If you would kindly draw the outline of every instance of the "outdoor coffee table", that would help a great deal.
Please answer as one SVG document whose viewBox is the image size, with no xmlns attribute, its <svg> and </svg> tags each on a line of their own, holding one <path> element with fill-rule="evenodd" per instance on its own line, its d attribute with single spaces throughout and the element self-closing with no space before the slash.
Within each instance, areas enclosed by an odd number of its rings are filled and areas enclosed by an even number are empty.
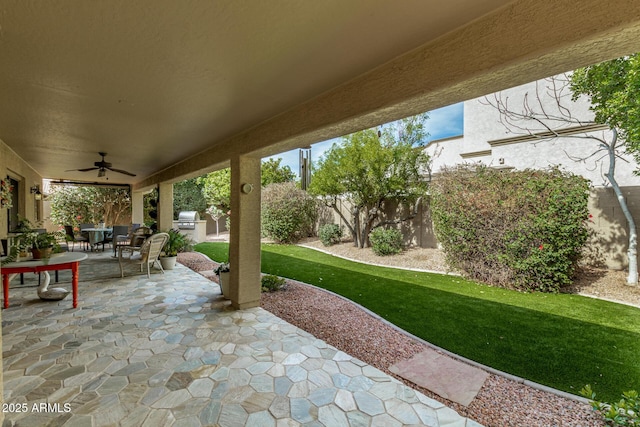
<svg viewBox="0 0 640 427">
<path fill-rule="evenodd" d="M 88 257 L 86 253 L 70 252 L 64 252 L 64 253 L 52 255 L 48 260 L 33 260 L 13 262 L 0 266 L 3 280 L 4 308 L 9 308 L 9 285 L 10 281 L 16 274 L 29 272 L 38 273 L 42 272 L 46 275 L 45 280 L 50 280 L 48 271 L 71 270 L 72 274 L 73 307 L 77 309 L 79 269 L 79 263 Z"/>
</svg>

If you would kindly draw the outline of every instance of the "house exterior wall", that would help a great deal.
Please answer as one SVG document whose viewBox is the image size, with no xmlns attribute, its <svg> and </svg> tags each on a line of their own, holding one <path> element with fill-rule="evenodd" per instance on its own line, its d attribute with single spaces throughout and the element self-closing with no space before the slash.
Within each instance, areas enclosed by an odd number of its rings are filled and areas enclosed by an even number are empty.
<svg viewBox="0 0 640 427">
<path fill-rule="evenodd" d="M 609 160 L 603 151 L 593 156 L 598 150 L 597 143 L 592 140 L 566 136 L 543 140 L 530 137 L 527 141 L 525 132 L 514 129 L 509 130 L 500 121 L 500 115 L 497 109 L 487 104 L 487 100 L 495 99 L 493 94 L 486 97 L 469 100 L 464 103 L 464 136 L 433 142 L 424 149 L 433 159 L 432 170 L 436 180 L 438 171 L 445 166 L 479 162 L 493 167 L 521 169 L 542 169 L 554 166 L 584 177 L 590 181 L 593 189 L 589 207 L 594 219 L 593 228 L 597 234 L 594 242 L 601 259 L 609 268 L 622 269 L 627 267 L 626 255 L 628 240 L 627 224 L 611 187 L 604 175 L 609 168 Z M 639 167 L 631 156 L 621 152 L 622 159 L 617 159 L 615 177 L 621 187 L 636 222 L 640 224 L 640 178 L 632 173 Z M 542 105 L 554 112 L 555 99 L 550 96 L 544 96 L 548 81 L 542 80 L 500 92 L 502 99 L 508 99 L 509 108 L 513 110 L 521 109 L 527 93 L 529 104 L 536 108 L 539 92 Z M 572 116 L 588 120 L 592 118 L 588 101 L 583 98 L 574 103 L 566 98 L 562 101 L 571 107 Z M 610 131 L 598 130 L 588 134 L 608 138 Z M 559 128 L 557 123 L 548 123 L 554 130 Z M 543 127 L 538 127 L 535 132 L 545 131 Z"/>
<path fill-rule="evenodd" d="M 19 182 L 19 193 L 18 200 L 12 200 L 12 204 L 19 207 L 19 213 L 32 221 L 38 220 L 42 213 L 42 201 L 36 201 L 33 194 L 28 190 L 35 185 L 39 185 L 42 189 L 42 177 L 9 148 L 1 139 L 0 141 L 0 178 L 4 179 L 8 176 Z M 2 208 L 0 211 L 0 239 L 7 239 L 7 209 Z M 3 378 L 2 369 L 0 369 L 0 397 L 3 392 Z M 0 348 L 2 345 L 2 334 L 0 334 Z M 0 421 L 4 419 L 4 415 L 0 413 Z M 3 320 L 0 312 L 0 322 Z"/>
<path fill-rule="evenodd" d="M 588 158 L 592 154 L 598 150 L 597 143 L 593 141 L 574 137 L 561 137 L 543 140 L 532 138 L 528 141 L 508 141 L 512 137 L 524 136 L 526 132 L 507 128 L 501 123 L 499 111 L 487 104 L 487 99 L 492 100 L 494 95 L 475 99 L 464 102 L 464 132 L 462 137 L 431 142 L 425 151 L 433 157 L 433 169 L 435 173 L 445 165 L 479 162 L 496 167 L 512 167 L 518 169 L 530 168 L 541 169 L 558 164 L 565 170 L 588 178 L 594 187 L 604 187 L 608 185 L 604 176 L 608 166 L 608 159 L 601 157 L 604 153 Z M 502 99 L 507 99 L 510 109 L 521 111 L 526 94 L 530 106 L 537 104 L 536 94 L 540 93 L 540 100 L 548 111 L 556 113 L 554 98 L 546 95 L 547 80 L 541 80 L 506 90 L 501 92 Z M 624 160 L 616 162 L 616 178 L 621 186 L 640 185 L 640 179 L 632 174 L 637 166 L 630 155 L 623 155 Z M 575 103 L 564 97 L 563 103 L 571 108 L 571 115 L 584 120 L 591 120 L 594 116 L 589 110 L 590 103 L 583 97 Z M 609 132 L 598 131 L 589 133 L 595 136 L 607 137 Z M 558 124 L 549 122 L 549 126 L 558 130 Z M 539 125 L 536 131 L 544 131 Z"/>
<path fill-rule="evenodd" d="M 8 176 L 19 182 L 19 195 L 18 200 L 12 200 L 13 205 L 18 207 L 18 213 L 33 222 L 43 219 L 43 208 L 42 201 L 36 201 L 34 195 L 30 193 L 30 187 L 37 185 L 42 189 L 43 181 L 41 176 L 25 162 L 0 139 L 0 178 L 4 179 Z M 0 209 L 0 239 L 7 239 L 7 209 Z"/>
</svg>

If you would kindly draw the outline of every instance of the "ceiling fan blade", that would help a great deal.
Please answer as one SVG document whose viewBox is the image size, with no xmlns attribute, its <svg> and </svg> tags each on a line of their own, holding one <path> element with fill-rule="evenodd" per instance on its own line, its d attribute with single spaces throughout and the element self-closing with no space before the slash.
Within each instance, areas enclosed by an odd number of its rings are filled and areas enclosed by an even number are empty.
<svg viewBox="0 0 640 427">
<path fill-rule="evenodd" d="M 85 172 L 93 170 L 95 170 L 100 169 L 97 167 L 93 167 L 89 168 L 77 169 L 70 170 L 66 170 L 66 172 L 73 171 L 78 171 Z"/>
<path fill-rule="evenodd" d="M 108 167 L 107 169 L 111 170 L 112 171 L 127 175 L 132 176 L 132 177 L 137 175 L 130 172 L 124 170 Z"/>
</svg>

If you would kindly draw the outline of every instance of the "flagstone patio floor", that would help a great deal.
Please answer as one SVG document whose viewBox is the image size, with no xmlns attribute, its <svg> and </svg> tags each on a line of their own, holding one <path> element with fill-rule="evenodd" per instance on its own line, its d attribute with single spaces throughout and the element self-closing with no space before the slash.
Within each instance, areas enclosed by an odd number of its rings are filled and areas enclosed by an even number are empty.
<svg viewBox="0 0 640 427">
<path fill-rule="evenodd" d="M 81 263 L 78 309 L 72 309 L 71 295 L 61 301 L 42 301 L 36 296 L 37 275 L 25 275 L 25 284 L 20 286 L 17 278 L 12 282 L 10 307 L 2 311 L 4 411 L 4 425 L 9 426 L 252 426 L 479 426 L 476 422 L 462 417 L 446 406 L 417 392 L 377 369 L 340 351 L 260 308 L 233 311 L 215 283 L 181 265 L 163 275 L 157 269 L 149 279 L 134 269 L 121 280 L 117 261 L 106 251 L 91 254 L 89 259 Z M 70 288 L 70 273 L 61 271 L 59 286 Z"/>
</svg>

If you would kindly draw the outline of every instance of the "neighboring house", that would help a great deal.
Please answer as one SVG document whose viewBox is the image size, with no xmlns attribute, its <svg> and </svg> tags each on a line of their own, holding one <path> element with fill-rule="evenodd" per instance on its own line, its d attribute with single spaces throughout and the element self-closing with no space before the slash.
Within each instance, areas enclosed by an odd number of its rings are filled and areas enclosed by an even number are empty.
<svg viewBox="0 0 640 427">
<path fill-rule="evenodd" d="M 627 224 L 612 189 L 604 175 L 610 164 L 605 152 L 594 155 L 598 148 L 594 141 L 572 137 L 590 132 L 600 135 L 607 131 L 605 126 L 596 125 L 584 126 L 549 124 L 551 128 L 562 136 L 549 139 L 540 139 L 543 133 L 549 131 L 540 126 L 529 136 L 521 129 L 507 128 L 503 125 L 499 111 L 486 101 L 494 101 L 496 96 L 508 101 L 509 109 L 521 111 L 526 98 L 530 107 L 536 109 L 541 105 L 546 109 L 554 110 L 555 100 L 547 91 L 548 81 L 541 80 L 484 97 L 466 101 L 464 105 L 464 135 L 431 142 L 425 150 L 432 156 L 432 170 L 435 180 L 439 170 L 445 166 L 478 162 L 497 168 L 514 169 L 542 169 L 556 165 L 567 171 L 584 176 L 592 183 L 593 189 L 590 210 L 593 216 L 593 226 L 597 233 L 597 248 L 609 268 L 620 269 L 627 267 L 626 253 L 628 240 Z M 623 155 L 623 159 L 617 159 L 615 177 L 622 189 L 636 222 L 640 224 L 640 178 L 632 173 L 639 168 L 631 156 Z M 573 116 L 589 120 L 592 116 L 587 99 L 571 102 L 568 96 L 561 100 L 570 110 Z M 540 104 L 536 93 L 540 94 Z"/>
</svg>

